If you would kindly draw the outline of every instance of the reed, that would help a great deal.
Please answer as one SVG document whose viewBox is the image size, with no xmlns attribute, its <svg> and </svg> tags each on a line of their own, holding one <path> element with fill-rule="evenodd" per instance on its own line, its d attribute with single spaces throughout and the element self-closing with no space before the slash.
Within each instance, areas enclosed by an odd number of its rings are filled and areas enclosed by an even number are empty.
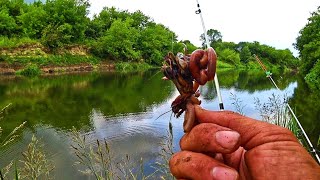
<svg viewBox="0 0 320 180">
<path fill-rule="evenodd" d="M 43 144 L 39 142 L 39 141 L 33 134 L 32 138 L 31 142 L 30 142 L 26 151 L 22 153 L 23 157 L 23 160 L 19 161 L 23 164 L 23 166 L 20 171 L 19 177 L 22 179 L 52 179 L 52 177 L 50 173 L 54 168 L 54 167 L 53 163 L 49 160 L 47 158 L 43 150 Z"/>
<path fill-rule="evenodd" d="M 71 147 L 74 153 L 77 158 L 76 165 L 80 166 L 81 169 L 86 168 L 83 170 L 78 170 L 86 175 L 91 176 L 98 180 L 104 179 L 108 180 L 119 179 L 132 180 L 140 179 L 144 180 L 149 179 L 155 174 L 145 175 L 143 167 L 143 159 L 140 160 L 139 164 L 134 163 L 131 159 L 129 155 L 124 155 L 124 158 L 117 162 L 114 157 L 112 153 L 106 140 L 104 140 L 102 144 L 98 139 L 95 144 L 96 148 L 95 149 L 92 145 L 88 145 L 88 142 L 86 140 L 86 136 L 80 135 L 82 134 L 74 128 L 71 133 L 72 144 Z"/>
<path fill-rule="evenodd" d="M 104 146 L 103 148 L 98 140 L 97 141 L 98 148 L 95 152 L 90 144 L 89 146 L 86 141 L 86 136 L 82 136 L 74 127 L 71 132 L 71 136 L 73 144 L 71 145 L 72 149 L 78 160 L 74 163 L 77 165 L 81 165 L 85 167 L 87 169 L 83 170 L 78 170 L 84 174 L 89 175 L 94 175 L 95 179 L 112 179 L 113 177 L 111 162 L 111 155 L 109 147 L 106 141 L 105 140 Z"/>
<path fill-rule="evenodd" d="M 19 135 L 18 134 L 22 128 L 23 128 L 26 123 L 26 121 L 24 122 L 17 127 L 13 128 L 15 129 L 9 133 L 10 134 L 6 136 L 0 143 L 0 149 L 4 147 L 15 140 Z M 6 109 L 11 105 L 11 103 L 9 104 L 3 108 L 1 109 L 0 114 L 0 121 L 3 117 L 3 114 Z M 2 129 L 0 126 L 0 138 L 2 134 Z"/>
<path fill-rule="evenodd" d="M 230 99 L 232 103 L 231 103 L 235 108 L 238 113 L 242 115 L 244 115 L 243 109 L 244 109 L 246 105 L 243 104 L 241 99 L 237 97 L 237 95 L 233 93 L 230 93 Z"/>
<path fill-rule="evenodd" d="M 23 122 L 22 124 L 17 127 L 6 136 L 0 143 L 0 149 L 4 148 L 6 146 L 12 142 L 19 136 L 18 133 L 24 126 L 26 122 Z M 13 161 L 11 161 L 8 165 L 3 168 L 0 169 L 0 178 L 1 180 L 5 178 L 9 173 L 12 167 L 13 163 Z M 3 119 L 3 115 L 5 110 L 11 106 L 11 103 L 10 103 L 0 110 L 0 120 Z M 0 137 L 1 139 L 3 129 L 0 126 Z"/>
<path fill-rule="evenodd" d="M 262 118 L 262 120 L 273 124 L 287 128 L 292 131 L 295 136 L 299 139 L 301 143 L 307 147 L 305 143 L 306 143 L 301 133 L 301 131 L 296 122 L 291 115 L 289 110 L 287 106 L 288 100 L 288 98 L 285 94 L 284 98 L 279 95 L 271 94 L 273 95 L 269 98 L 267 102 L 263 103 L 257 98 L 255 98 L 255 107 L 259 112 Z"/>
<path fill-rule="evenodd" d="M 163 180 L 169 180 L 169 179 L 173 180 L 175 179 L 173 175 L 171 173 L 169 167 L 169 161 L 173 154 L 174 154 L 173 137 L 173 129 L 172 124 L 173 123 L 169 122 L 169 130 L 167 131 L 167 135 L 162 138 L 163 140 L 160 144 L 161 149 L 159 154 L 160 160 L 156 162 L 156 164 L 155 169 L 161 174 L 160 177 Z"/>
</svg>

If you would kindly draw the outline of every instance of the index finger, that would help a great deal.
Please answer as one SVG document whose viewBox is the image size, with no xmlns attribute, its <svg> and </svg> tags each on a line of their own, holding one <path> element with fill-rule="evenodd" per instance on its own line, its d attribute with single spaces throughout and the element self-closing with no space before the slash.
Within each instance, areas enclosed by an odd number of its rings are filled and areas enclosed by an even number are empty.
<svg viewBox="0 0 320 180">
<path fill-rule="evenodd" d="M 197 120 L 201 123 L 213 123 L 221 126 L 226 127 L 239 133 L 241 137 L 241 141 L 240 143 L 245 149 L 249 150 L 262 144 L 279 141 L 292 141 L 299 142 L 292 133 L 291 131 L 285 128 L 268 123 L 256 120 L 239 114 L 231 111 L 211 111 L 203 109 L 197 105 L 195 108 L 195 115 Z"/>
</svg>

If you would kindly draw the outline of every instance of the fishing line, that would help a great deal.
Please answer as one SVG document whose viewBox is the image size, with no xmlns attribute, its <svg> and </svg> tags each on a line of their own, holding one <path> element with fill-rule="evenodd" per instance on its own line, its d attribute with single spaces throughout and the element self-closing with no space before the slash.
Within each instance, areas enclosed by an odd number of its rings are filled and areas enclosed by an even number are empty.
<svg viewBox="0 0 320 180">
<path fill-rule="evenodd" d="M 286 105 L 288 108 L 302 132 L 304 136 L 308 143 L 308 144 L 312 150 L 311 151 L 315 156 L 318 162 L 319 164 L 320 162 L 320 160 L 319 155 L 318 155 L 316 150 L 312 144 L 308 136 L 305 131 L 300 122 L 296 116 L 288 102 L 287 101 Z M 265 72 L 267 76 L 278 91 L 281 92 L 281 91 L 273 79 L 271 75 L 272 75 L 272 73 L 266 69 L 266 68 L 260 59 L 254 54 L 253 56 L 254 56 L 257 61 L 260 65 L 261 67 Z"/>
<path fill-rule="evenodd" d="M 171 110 L 170 108 L 170 110 L 159 115 L 155 120 L 159 119 L 160 117 L 170 112 Z M 171 116 L 170 119 L 171 121 Z M 172 117 L 172 114 L 171 115 Z"/>
<path fill-rule="evenodd" d="M 195 0 L 197 1 L 197 6 L 198 10 L 195 11 L 195 13 L 200 15 L 200 17 L 204 33 L 207 49 L 208 48 L 210 47 L 209 39 L 208 41 L 207 33 L 204 22 L 200 7 L 200 5 L 198 1 L 199 0 Z M 217 94 L 219 102 L 219 107 L 222 112 L 224 109 L 224 107 L 221 94 L 220 89 L 219 81 L 218 80 L 217 73 L 215 73 L 215 75 L 214 80 Z"/>
</svg>

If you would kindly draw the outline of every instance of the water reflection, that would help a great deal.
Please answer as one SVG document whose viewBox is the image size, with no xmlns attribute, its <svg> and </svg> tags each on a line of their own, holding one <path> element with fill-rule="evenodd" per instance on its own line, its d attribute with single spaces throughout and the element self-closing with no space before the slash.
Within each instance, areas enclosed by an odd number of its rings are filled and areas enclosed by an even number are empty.
<svg viewBox="0 0 320 180">
<path fill-rule="evenodd" d="M 24 121 L 28 121 L 19 139 L 3 150 L 0 156 L 0 168 L 16 157 L 21 157 L 21 151 L 25 150 L 31 138 L 31 134 L 35 133 L 45 144 L 45 150 L 54 161 L 56 167 L 55 172 L 55 179 L 88 179 L 77 171 L 76 167 L 71 165 L 75 162 L 75 158 L 70 150 L 70 143 L 69 133 L 73 126 L 88 136 L 88 143 L 94 144 L 96 139 L 106 139 L 119 159 L 127 153 L 137 162 L 143 157 L 147 172 L 151 172 L 150 164 L 155 161 L 159 151 L 159 145 L 167 131 L 171 113 L 164 113 L 170 110 L 170 105 L 172 101 L 178 94 L 171 82 L 161 80 L 162 73 L 151 72 L 123 74 L 119 73 L 97 73 L 41 77 L 33 79 L 0 77 L 0 108 L 12 102 L 11 106 L 5 113 L 5 118 L 0 122 L 0 126 L 4 129 L 2 138 Z M 252 118 L 261 118 L 255 107 L 254 98 L 258 98 L 265 103 L 272 94 L 279 94 L 261 71 L 256 72 L 220 71 L 219 76 L 222 96 L 224 100 L 225 108 L 229 110 L 236 110 L 230 99 L 230 93 L 236 94 L 245 106 L 244 113 Z M 285 94 L 291 98 L 290 103 L 296 111 L 307 131 L 311 136 L 312 142 L 316 144 L 320 129 L 319 123 L 315 122 L 319 119 L 320 111 L 317 101 L 318 96 L 308 91 L 303 83 L 302 79 L 296 80 L 295 76 L 274 75 L 274 79 L 282 91 L 280 94 Z M 201 87 L 201 94 L 202 106 L 208 109 L 219 110 L 214 84 L 209 82 L 206 86 Z M 182 116 L 178 120 L 172 117 L 175 148 L 178 149 L 178 142 L 183 133 L 182 128 Z"/>
</svg>

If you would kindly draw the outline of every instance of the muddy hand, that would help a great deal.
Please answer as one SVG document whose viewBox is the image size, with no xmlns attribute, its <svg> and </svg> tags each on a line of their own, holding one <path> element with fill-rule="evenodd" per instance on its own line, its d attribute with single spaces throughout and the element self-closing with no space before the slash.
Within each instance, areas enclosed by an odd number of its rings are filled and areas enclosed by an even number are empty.
<svg viewBox="0 0 320 180">
<path fill-rule="evenodd" d="M 185 134 L 181 140 L 180 144 L 182 151 L 175 154 L 170 161 L 170 169 L 173 175 L 178 179 L 280 179 L 318 179 L 320 176 L 320 167 L 289 130 L 278 126 L 252 119 L 230 111 L 221 111 L 217 112 L 205 110 L 199 106 L 195 106 L 194 109 L 196 118 L 200 124 L 196 125 L 190 132 Z"/>
</svg>

